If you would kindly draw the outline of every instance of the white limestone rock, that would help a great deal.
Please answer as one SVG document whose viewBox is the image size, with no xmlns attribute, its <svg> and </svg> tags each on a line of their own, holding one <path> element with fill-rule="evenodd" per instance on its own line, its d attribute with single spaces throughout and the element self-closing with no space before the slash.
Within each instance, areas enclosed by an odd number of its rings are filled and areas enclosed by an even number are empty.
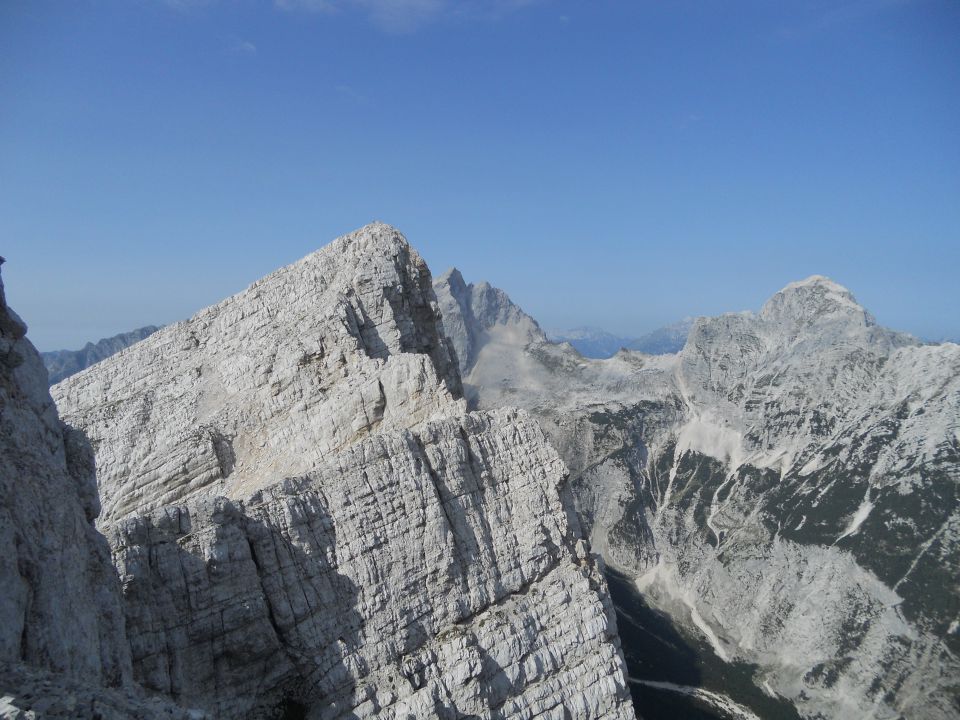
<svg viewBox="0 0 960 720">
<path fill-rule="evenodd" d="M 206 714 L 178 707 L 163 699 L 148 698 L 134 683 L 119 582 L 106 540 L 92 525 L 99 511 L 92 450 L 84 434 L 61 422 L 47 388 L 47 374 L 40 357 L 25 335 L 27 327 L 6 304 L 3 285 L 0 279 L 0 717 L 39 720 L 119 720 L 128 718 L 186 720 L 201 720 Z"/>
<path fill-rule="evenodd" d="M 398 232 L 384 225 L 370 225 L 262 279 L 247 290 L 201 312 L 189 320 L 168 326 L 141 342 L 56 385 L 52 390 L 65 419 L 83 428 L 97 448 L 97 470 L 104 522 L 203 494 L 242 497 L 257 489 L 261 481 L 299 474 L 376 429 L 409 427 L 435 415 L 459 412 L 460 379 L 447 344 L 437 327 L 437 311 L 427 267 Z"/>
<path fill-rule="evenodd" d="M 633 717 L 613 613 L 602 577 L 565 512 L 560 490 L 566 469 L 535 423 L 518 411 L 467 414 L 453 354 L 441 330 L 428 268 L 395 229 L 376 223 L 341 239 L 220 303 L 53 387 L 62 412 L 94 442 L 103 512 L 101 527 L 108 534 L 123 585 L 134 677 L 149 689 L 222 718 L 266 718 L 301 712 L 312 718 L 358 717 L 621 718 Z"/>
<path fill-rule="evenodd" d="M 570 346 L 519 342 L 476 353 L 479 360 L 465 377 L 466 392 L 481 409 L 515 404 L 533 411 L 569 466 L 582 524 L 609 565 L 637 578 L 648 600 L 712 643 L 719 657 L 757 664 L 763 691 L 791 700 L 803 717 L 954 718 L 960 671 L 960 347 L 953 344 L 922 345 L 912 337 L 880 328 L 845 288 L 816 275 L 778 292 L 759 312 L 698 319 L 679 355 L 652 357 L 625 351 L 603 361 L 582 359 Z"/>
</svg>

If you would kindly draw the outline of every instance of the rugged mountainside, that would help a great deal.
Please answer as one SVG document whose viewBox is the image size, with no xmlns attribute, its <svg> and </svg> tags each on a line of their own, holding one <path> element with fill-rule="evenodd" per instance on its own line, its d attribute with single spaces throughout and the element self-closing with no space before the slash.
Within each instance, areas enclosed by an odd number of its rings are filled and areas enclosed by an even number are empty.
<svg viewBox="0 0 960 720">
<path fill-rule="evenodd" d="M 0 549 L 0 716 L 51 718 L 187 718 L 188 712 L 161 702 L 147 700 L 133 689 L 130 651 L 126 641 L 120 587 L 105 538 L 96 531 L 92 522 L 99 512 L 92 450 L 83 434 L 61 422 L 47 388 L 47 375 L 38 352 L 26 337 L 26 326 L 7 304 L 0 279 Z"/>
<path fill-rule="evenodd" d="M 42 360 L 47 369 L 51 386 L 76 373 L 124 349 L 156 332 L 159 328 L 155 326 L 146 326 L 132 331 L 101 339 L 95 343 L 89 342 L 80 350 L 66 350 L 50 351 L 41 353 Z"/>
<path fill-rule="evenodd" d="M 612 608 L 602 577 L 560 495 L 566 469 L 537 426 L 523 411 L 501 409 L 467 414 L 454 352 L 443 337 L 429 271 L 398 231 L 376 223 L 342 238 L 187 321 L 172 326 L 52 388 L 64 419 L 87 434 L 94 447 L 103 512 L 99 525 L 108 538 L 120 573 L 134 678 L 150 690 L 223 718 L 290 717 L 429 717 L 624 718 L 633 716 Z M 471 306 L 471 323 L 501 320 L 493 303 Z"/>
<path fill-rule="evenodd" d="M 496 357 L 501 346 L 511 347 L 546 341 L 546 336 L 535 320 L 514 305 L 506 294 L 484 282 L 467 285 L 458 269 L 452 268 L 439 277 L 433 285 L 443 319 L 446 336 L 452 341 L 461 373 L 472 367 L 485 364 L 478 361 L 481 351 Z"/>
<path fill-rule="evenodd" d="M 0 614 L 0 659 L 9 662 L 18 661 L 116 686 L 130 678 L 130 659 L 123 642 L 123 621 L 119 589 L 104 538 L 95 531 L 93 520 L 99 512 L 91 451 L 83 436 L 61 422 L 47 390 L 46 375 L 36 350 L 25 336 L 27 327 L 7 305 L 0 283 L 0 495 L 0 536 L 4 550 L 0 555 Z"/>
<path fill-rule="evenodd" d="M 769 696 L 789 699 L 803 717 L 947 718 L 960 716 L 960 632 L 960 347 L 950 344 L 932 346 L 881 328 L 844 287 L 815 276 L 778 292 L 759 312 L 698 319 L 679 355 L 654 357 L 624 351 L 606 361 L 584 360 L 569 346 L 518 342 L 499 358 L 479 352 L 480 366 L 467 367 L 467 392 L 483 408 L 510 403 L 532 410 L 571 469 L 578 509 L 593 545 L 613 568 L 632 576 L 646 601 L 706 641 L 720 661 L 754 664 L 753 682 Z"/>
<path fill-rule="evenodd" d="M 556 331 L 548 334 L 549 340 L 556 343 L 570 343 L 583 357 L 595 359 L 605 359 L 611 357 L 622 349 L 631 350 L 655 355 L 676 353 L 682 350 L 693 323 L 693 318 L 688 318 L 660 328 L 639 337 L 634 338 L 618 336 L 598 328 L 582 327 L 564 331 Z"/>
</svg>

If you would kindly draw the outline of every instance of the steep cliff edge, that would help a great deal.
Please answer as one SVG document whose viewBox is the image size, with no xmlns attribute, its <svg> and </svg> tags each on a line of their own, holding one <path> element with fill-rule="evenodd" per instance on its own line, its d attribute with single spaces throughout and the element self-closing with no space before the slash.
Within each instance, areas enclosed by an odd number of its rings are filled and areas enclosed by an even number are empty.
<svg viewBox="0 0 960 720">
<path fill-rule="evenodd" d="M 92 449 L 83 434 L 61 422 L 47 388 L 47 374 L 39 355 L 26 336 L 26 326 L 7 304 L 0 278 L 0 717 L 87 720 L 155 719 L 196 720 L 203 716 L 148 697 L 132 684 L 131 656 L 125 633 L 120 586 L 106 539 L 92 525 L 99 511 Z"/>
<path fill-rule="evenodd" d="M 564 509 L 559 492 L 566 469 L 535 423 L 518 410 L 466 413 L 455 357 L 443 335 L 427 266 L 395 229 L 376 223 L 343 238 L 188 320 L 170 327 L 52 388 L 62 413 L 94 443 L 103 513 L 100 521 L 120 570 L 134 678 L 148 688 L 221 717 L 429 717 L 625 718 L 633 716 L 613 614 L 604 581 Z"/>
<path fill-rule="evenodd" d="M 482 409 L 514 404 L 532 410 L 568 465 L 582 524 L 609 565 L 632 577 L 647 601 L 704 642 L 722 663 L 743 668 L 768 698 L 789 700 L 802 717 L 957 718 L 960 637 L 960 347 L 950 344 L 931 346 L 880 327 L 845 287 L 818 276 L 788 285 L 759 311 L 697 320 L 681 353 L 657 358 L 627 351 L 603 361 L 585 360 L 569 346 L 519 341 L 500 354 L 484 355 L 466 376 L 467 392 Z"/>
<path fill-rule="evenodd" d="M 120 685 L 130 681 L 130 658 L 124 639 L 119 587 L 105 539 L 94 529 L 93 522 L 99 511 L 92 452 L 84 436 L 61 422 L 47 389 L 46 374 L 38 353 L 26 337 L 26 326 L 8 306 L 0 279 L 0 546 L 0 661 L 21 662 L 109 685 Z"/>
</svg>

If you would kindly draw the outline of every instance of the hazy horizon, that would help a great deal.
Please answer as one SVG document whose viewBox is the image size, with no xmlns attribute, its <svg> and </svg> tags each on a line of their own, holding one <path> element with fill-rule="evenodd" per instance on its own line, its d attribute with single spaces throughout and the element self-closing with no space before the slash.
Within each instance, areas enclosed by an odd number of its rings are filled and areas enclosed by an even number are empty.
<svg viewBox="0 0 960 720">
<path fill-rule="evenodd" d="M 588 322 L 580 324 L 552 325 L 547 324 L 525 307 L 520 307 L 533 317 L 549 335 L 553 335 L 578 330 L 595 330 L 607 332 L 622 339 L 638 339 L 652 332 L 702 316 L 711 316 L 748 311 L 758 311 L 762 305 L 770 296 L 766 296 L 756 306 L 723 310 L 715 312 L 695 314 L 669 319 L 659 324 L 635 330 L 620 331 L 616 328 L 605 326 L 597 322 Z M 80 340 L 74 346 L 42 347 L 34 338 L 37 333 L 30 327 L 28 335 L 41 352 L 47 352 L 65 350 L 78 350 L 88 343 L 94 343 L 103 339 L 108 339 L 117 335 L 150 326 L 163 326 L 188 319 L 195 313 L 192 312 L 182 317 L 176 317 L 160 322 L 146 322 L 99 335 Z M 937 337 L 925 336 L 914 333 L 922 341 L 939 342 L 960 342 L 960 336 L 945 335 Z M 243 291 L 248 284 L 211 303 L 214 304 L 220 300 Z M 484 278 L 463 277 L 468 284 L 483 281 Z M 508 288 L 499 288 L 506 292 L 516 302 Z M 434 279 L 442 274 L 431 269 Z M 892 327 L 891 329 L 909 332 L 903 328 Z M 201 310 L 204 306 L 197 308 L 195 312 Z M 267 274 L 278 268 L 272 268 Z M 8 281 L 4 275 L 4 284 Z M 800 281 L 805 278 L 795 278 Z M 866 311 L 871 309 L 865 306 Z"/>
<path fill-rule="evenodd" d="M 559 0 L 393 1 L 317 0 L 159 0 L 58 3 L 14 1 L 0 7 L 0 90 L 8 101 L 0 111 L 0 247 L 9 302 L 30 326 L 30 338 L 42 350 L 68 349 L 141 326 L 181 320 L 369 221 L 380 218 L 403 231 L 437 274 L 457 265 L 468 281 L 485 280 L 503 289 L 547 329 L 592 326 L 632 337 L 688 316 L 754 309 L 789 282 L 820 273 L 848 287 L 881 324 L 925 338 L 959 337 L 960 185 L 960 4 L 937 0 L 764 3 L 594 3 Z"/>
</svg>

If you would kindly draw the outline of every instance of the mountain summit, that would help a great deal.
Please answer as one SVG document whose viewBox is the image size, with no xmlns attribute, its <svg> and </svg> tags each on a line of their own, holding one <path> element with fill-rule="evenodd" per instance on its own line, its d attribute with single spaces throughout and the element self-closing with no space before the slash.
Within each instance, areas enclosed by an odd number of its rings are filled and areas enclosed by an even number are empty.
<svg viewBox="0 0 960 720">
<path fill-rule="evenodd" d="M 851 292 L 844 287 L 821 275 L 815 275 L 803 280 L 789 284 L 766 302 L 760 312 L 760 317 L 768 322 L 786 324 L 790 323 L 803 324 L 821 323 L 835 321 L 851 322 L 866 327 L 876 325 L 875 320 L 856 300 Z"/>
<path fill-rule="evenodd" d="M 325 717 L 530 717 L 562 706 L 578 717 L 625 720 L 633 715 L 607 587 L 560 495 L 565 468 L 535 422 L 516 408 L 467 414 L 454 350 L 444 334 L 429 269 L 397 229 L 377 222 L 340 238 L 320 250 L 263 278 L 244 291 L 155 334 L 52 388 L 61 411 L 94 444 L 103 512 L 100 522 L 120 573 L 134 679 L 149 690 L 222 718 Z M 510 319 L 495 309 L 497 298 L 481 289 L 480 318 Z"/>
</svg>

